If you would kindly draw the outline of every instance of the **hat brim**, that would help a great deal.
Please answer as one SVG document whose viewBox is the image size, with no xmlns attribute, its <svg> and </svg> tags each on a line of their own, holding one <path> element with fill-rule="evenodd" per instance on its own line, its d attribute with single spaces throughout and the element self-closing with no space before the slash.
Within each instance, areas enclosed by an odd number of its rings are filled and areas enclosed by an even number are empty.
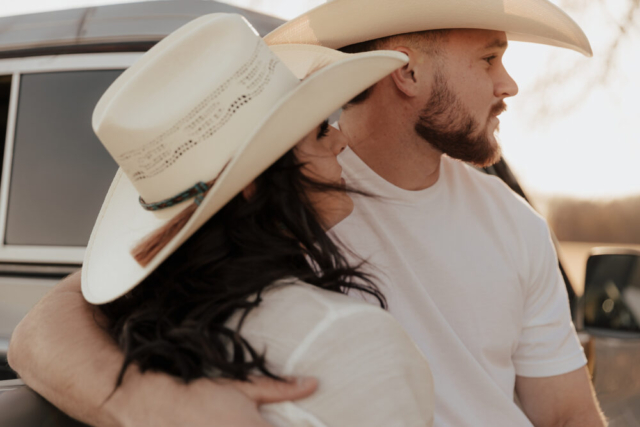
<svg viewBox="0 0 640 427">
<path fill-rule="evenodd" d="M 362 91 L 407 62 L 406 56 L 398 52 L 378 51 L 348 56 L 319 70 L 303 81 L 274 107 L 252 135 L 233 156 L 231 161 L 185 226 L 146 267 L 140 266 L 130 253 L 133 247 L 151 232 L 163 226 L 171 217 L 162 218 L 141 208 L 138 201 L 139 195 L 122 170 L 118 171 L 101 209 L 85 253 L 82 277 L 82 291 L 86 300 L 95 304 L 107 303 L 125 294 L 143 280 L 210 218 L 252 181 L 332 113 Z M 187 207 L 187 202 L 170 209 L 181 210 Z"/>
<path fill-rule="evenodd" d="M 556 46 L 571 49 L 590 57 L 593 53 L 588 39 L 577 23 L 558 7 L 546 0 L 403 0 L 399 1 L 379 0 L 334 0 L 321 5 L 284 24 L 263 38 L 270 45 L 298 43 L 311 44 L 337 49 L 353 44 L 393 35 L 437 29 L 453 29 L 460 28 L 494 30 L 506 32 L 508 39 Z"/>
</svg>

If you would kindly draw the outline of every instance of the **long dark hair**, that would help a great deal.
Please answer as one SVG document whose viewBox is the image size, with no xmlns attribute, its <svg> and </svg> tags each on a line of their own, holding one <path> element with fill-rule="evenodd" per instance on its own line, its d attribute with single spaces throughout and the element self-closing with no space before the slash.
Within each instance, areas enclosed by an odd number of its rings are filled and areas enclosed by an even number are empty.
<svg viewBox="0 0 640 427">
<path fill-rule="evenodd" d="M 255 180 L 255 193 L 247 199 L 240 193 L 214 216 L 140 284 L 127 294 L 111 303 L 100 306 L 108 321 L 108 331 L 126 355 L 115 387 L 120 385 L 127 367 L 135 363 L 142 372 L 149 370 L 162 371 L 180 378 L 186 383 L 203 376 L 227 378 L 246 381 L 251 373 L 259 372 L 272 378 L 281 379 L 266 368 L 264 354 L 258 353 L 241 335 L 242 321 L 251 310 L 260 304 L 262 292 L 280 278 L 295 278 L 323 289 L 344 293 L 356 289 L 374 296 L 386 308 L 385 298 L 366 274 L 348 264 L 344 255 L 323 229 L 316 212 L 307 197 L 307 191 L 346 191 L 342 188 L 313 181 L 300 171 L 302 167 L 291 150 Z M 241 321 L 235 330 L 225 326 L 225 322 L 239 309 L 242 314 Z"/>
</svg>

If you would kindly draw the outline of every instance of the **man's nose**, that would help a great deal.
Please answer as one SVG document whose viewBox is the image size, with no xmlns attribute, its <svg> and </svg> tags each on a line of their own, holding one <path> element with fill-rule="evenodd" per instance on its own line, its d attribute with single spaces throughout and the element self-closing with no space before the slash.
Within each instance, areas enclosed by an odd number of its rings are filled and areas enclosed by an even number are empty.
<svg viewBox="0 0 640 427">
<path fill-rule="evenodd" d="M 511 77 L 504 67 L 502 67 L 502 71 L 499 75 L 497 80 L 495 84 L 495 96 L 499 98 L 503 98 L 515 96 L 518 92 L 518 86 L 514 79 Z"/>
</svg>

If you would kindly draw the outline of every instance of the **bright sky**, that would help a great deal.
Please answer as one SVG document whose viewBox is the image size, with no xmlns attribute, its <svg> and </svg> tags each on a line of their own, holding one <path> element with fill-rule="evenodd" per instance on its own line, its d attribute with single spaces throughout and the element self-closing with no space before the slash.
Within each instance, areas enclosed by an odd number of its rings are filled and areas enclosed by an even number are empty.
<svg viewBox="0 0 640 427">
<path fill-rule="evenodd" d="M 546 194 L 562 194 L 583 197 L 615 197 L 640 193 L 640 135 L 637 124 L 640 118 L 637 102 L 640 97 L 640 82 L 635 76 L 640 75 L 640 57 L 637 53 L 637 46 L 623 45 L 619 57 L 619 66 L 609 83 L 601 87 L 585 86 L 585 74 L 601 65 L 609 37 L 611 25 L 606 25 L 608 19 L 615 18 L 629 0 L 618 0 L 608 3 L 611 17 L 592 7 L 590 14 L 571 11 L 572 16 L 579 22 L 591 40 L 595 57 L 587 59 L 573 51 L 523 43 L 512 43 L 505 58 L 507 68 L 520 86 L 520 94 L 507 102 L 510 110 L 501 116 L 501 137 L 504 154 L 525 188 L 531 192 Z M 548 71 L 575 63 L 580 71 L 563 89 L 550 94 L 548 101 L 552 107 L 567 99 L 567 91 L 590 94 L 570 110 L 564 109 L 553 117 L 534 118 L 530 107 L 536 81 Z M 57 9 L 126 2 L 122 0 L 0 0 L 0 15 L 10 15 Z M 225 2 L 289 19 L 323 2 L 323 0 L 225 0 Z M 630 35 L 630 42 L 640 42 L 637 30 Z"/>
</svg>

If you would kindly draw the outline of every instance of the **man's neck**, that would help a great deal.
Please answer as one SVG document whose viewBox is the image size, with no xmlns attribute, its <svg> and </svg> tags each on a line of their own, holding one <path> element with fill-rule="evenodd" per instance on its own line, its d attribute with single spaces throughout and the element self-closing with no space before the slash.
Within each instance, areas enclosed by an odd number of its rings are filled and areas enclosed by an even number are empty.
<svg viewBox="0 0 640 427">
<path fill-rule="evenodd" d="M 425 189 L 435 184 L 438 180 L 442 153 L 434 148 L 417 135 L 411 126 L 398 126 L 398 120 L 407 120 L 406 118 L 384 114 L 368 114 L 365 107 L 358 106 L 347 109 L 343 112 L 339 122 L 340 129 L 349 139 L 349 146 L 361 160 L 367 164 L 374 172 L 387 181 L 400 188 L 413 191 Z"/>
</svg>

